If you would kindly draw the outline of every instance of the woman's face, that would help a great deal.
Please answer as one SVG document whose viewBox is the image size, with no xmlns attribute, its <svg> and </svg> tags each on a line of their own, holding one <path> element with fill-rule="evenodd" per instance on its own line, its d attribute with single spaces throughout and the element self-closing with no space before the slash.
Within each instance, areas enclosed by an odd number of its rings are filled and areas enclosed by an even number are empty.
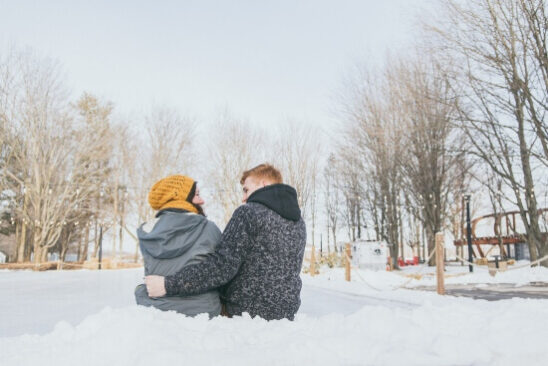
<svg viewBox="0 0 548 366">
<path fill-rule="evenodd" d="M 196 188 L 195 194 L 192 200 L 192 203 L 196 205 L 200 205 L 200 206 L 204 204 L 206 202 L 201 198 L 199 189 L 197 186 Z"/>
</svg>

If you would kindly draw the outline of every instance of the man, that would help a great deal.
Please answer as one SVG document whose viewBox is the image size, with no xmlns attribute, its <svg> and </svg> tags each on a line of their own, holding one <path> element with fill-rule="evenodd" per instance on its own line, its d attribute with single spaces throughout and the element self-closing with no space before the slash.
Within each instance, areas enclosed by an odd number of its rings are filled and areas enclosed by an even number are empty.
<svg viewBox="0 0 548 366">
<path fill-rule="evenodd" d="M 203 262 L 185 267 L 174 275 L 164 277 L 158 276 L 146 276 L 145 282 L 149 296 L 155 297 L 198 294 L 219 287 L 228 315 L 240 315 L 245 312 L 269 320 L 286 318 L 292 320 L 300 305 L 300 295 L 301 285 L 300 274 L 306 240 L 306 228 L 299 208 L 295 189 L 282 183 L 282 177 L 279 171 L 269 164 L 262 164 L 243 173 L 240 183 L 243 187 L 243 205 L 236 209 L 223 234 L 220 243 L 214 252 L 207 255 Z"/>
</svg>

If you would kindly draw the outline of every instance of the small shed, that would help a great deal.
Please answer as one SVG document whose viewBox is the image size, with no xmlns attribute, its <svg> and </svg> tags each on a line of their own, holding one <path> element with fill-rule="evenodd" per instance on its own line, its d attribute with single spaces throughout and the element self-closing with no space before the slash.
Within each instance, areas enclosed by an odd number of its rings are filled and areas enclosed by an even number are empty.
<svg viewBox="0 0 548 366">
<path fill-rule="evenodd" d="M 352 242 L 352 261 L 354 265 L 362 269 L 381 270 L 385 270 L 388 256 L 388 246 L 386 242 L 382 241 L 367 241 L 364 240 L 360 241 Z"/>
</svg>

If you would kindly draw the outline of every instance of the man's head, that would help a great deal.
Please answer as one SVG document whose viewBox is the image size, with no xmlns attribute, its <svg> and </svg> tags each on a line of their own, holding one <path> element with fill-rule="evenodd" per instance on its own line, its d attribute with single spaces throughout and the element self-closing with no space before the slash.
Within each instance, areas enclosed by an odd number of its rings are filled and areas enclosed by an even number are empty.
<svg viewBox="0 0 548 366">
<path fill-rule="evenodd" d="M 261 164 L 251 169 L 244 172 L 240 181 L 243 191 L 243 197 L 242 202 L 245 203 L 251 194 L 256 191 L 256 190 L 272 184 L 282 183 L 283 181 L 280 171 L 271 165 L 264 163 L 266 164 Z"/>
</svg>

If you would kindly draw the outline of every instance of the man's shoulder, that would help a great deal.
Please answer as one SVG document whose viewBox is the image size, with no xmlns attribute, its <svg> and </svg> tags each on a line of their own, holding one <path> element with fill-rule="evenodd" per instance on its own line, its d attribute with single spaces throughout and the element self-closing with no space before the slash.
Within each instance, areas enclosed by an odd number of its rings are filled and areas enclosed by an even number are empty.
<svg viewBox="0 0 548 366">
<path fill-rule="evenodd" d="M 249 202 L 239 207 L 247 214 L 258 219 L 266 217 L 277 217 L 283 220 L 299 225 L 304 222 L 302 218 L 296 221 L 287 219 L 283 217 L 280 213 L 264 204 L 257 202 Z"/>
<path fill-rule="evenodd" d="M 248 212 L 255 212 L 260 211 L 266 209 L 268 209 L 265 205 L 257 202 L 247 202 L 247 203 L 241 206 L 241 207 L 245 207 Z"/>
<path fill-rule="evenodd" d="M 263 218 L 271 216 L 277 216 L 278 214 L 270 208 L 263 204 L 255 202 L 249 202 L 239 207 L 242 210 L 241 214 L 246 216 L 249 221 L 255 222 Z"/>
<path fill-rule="evenodd" d="M 243 216 L 247 215 L 251 213 L 251 209 L 249 206 L 249 204 L 245 203 L 247 204 L 243 204 L 236 208 L 234 212 L 233 213 L 233 217 L 236 216 Z"/>
<path fill-rule="evenodd" d="M 241 216 L 245 216 L 254 215 L 260 212 L 267 210 L 269 210 L 267 207 L 262 204 L 254 202 L 249 202 L 239 206 L 234 212 L 233 215 Z"/>
<path fill-rule="evenodd" d="M 230 221 L 243 222 L 249 222 L 251 218 L 252 218 L 254 214 L 253 212 L 253 208 L 248 205 L 250 204 L 243 204 L 238 207 L 233 213 L 231 218 Z"/>
<path fill-rule="evenodd" d="M 261 217 L 267 214 L 270 209 L 259 203 L 250 202 L 242 205 L 237 208 L 233 213 L 231 220 L 237 223 L 245 223 L 246 227 L 249 229 L 256 226 Z"/>
</svg>

